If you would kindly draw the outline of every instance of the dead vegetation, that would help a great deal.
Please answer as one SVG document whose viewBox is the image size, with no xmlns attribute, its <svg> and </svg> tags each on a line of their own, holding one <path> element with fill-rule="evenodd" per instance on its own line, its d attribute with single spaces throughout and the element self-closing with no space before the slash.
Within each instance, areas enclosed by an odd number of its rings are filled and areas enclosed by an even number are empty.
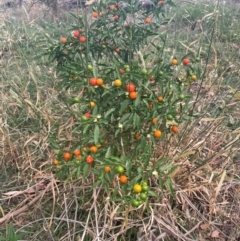
<svg viewBox="0 0 240 241">
<path fill-rule="evenodd" d="M 0 182 L 2 187 L 0 193 L 0 225 L 2 232 L 9 222 L 13 222 L 16 233 L 25 232 L 26 239 L 37 240 L 127 240 L 135 240 L 139 241 L 152 240 L 176 240 L 191 241 L 200 240 L 233 241 L 240 240 L 240 195 L 239 174 L 240 160 L 239 139 L 240 135 L 239 116 L 239 71 L 238 54 L 233 58 L 226 53 L 223 59 L 230 62 L 226 65 L 218 55 L 218 51 L 222 51 L 223 43 L 213 42 L 214 53 L 206 71 L 205 80 L 193 84 L 189 90 L 197 95 L 199 89 L 199 99 L 194 110 L 200 115 L 192 122 L 181 126 L 181 135 L 171 139 L 171 148 L 165 148 L 162 154 L 162 146 L 158 147 L 156 159 L 166 153 L 171 154 L 173 162 L 179 167 L 170 175 L 174 181 L 175 197 L 171 196 L 168 191 L 161 189 L 157 180 L 157 175 L 152 177 L 151 184 L 158 196 L 151 199 L 149 207 L 141 207 L 135 210 L 128 206 L 123 211 L 110 197 L 112 190 L 105 194 L 102 187 L 93 189 L 93 196 L 89 190 L 94 183 L 94 176 L 90 177 L 83 186 L 81 178 L 66 185 L 57 179 L 51 171 L 51 164 L 54 155 L 49 145 L 48 138 L 51 134 L 52 129 L 59 125 L 60 132 L 64 132 L 71 140 L 72 119 L 63 114 L 65 107 L 61 105 L 57 97 L 58 95 L 54 88 L 58 78 L 48 66 L 40 66 L 34 61 L 30 66 L 26 61 L 23 67 L 19 61 L 19 55 L 14 44 L 20 40 L 14 37 L 14 31 L 10 32 L 4 23 L 7 19 L 0 16 L 1 42 L 1 52 L 0 65 L 3 70 L 1 74 L 1 101 L 0 136 L 1 158 Z M 226 52 L 230 50 L 232 43 L 225 44 Z M 217 74 L 219 67 L 223 69 Z"/>
</svg>

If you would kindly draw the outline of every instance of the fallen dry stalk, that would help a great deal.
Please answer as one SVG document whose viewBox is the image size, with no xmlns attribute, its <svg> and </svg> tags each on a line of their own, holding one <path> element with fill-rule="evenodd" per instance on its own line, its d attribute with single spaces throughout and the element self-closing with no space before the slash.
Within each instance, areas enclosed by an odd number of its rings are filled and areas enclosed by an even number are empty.
<svg viewBox="0 0 240 241">
<path fill-rule="evenodd" d="M 17 210 L 10 212 L 1 218 L 0 219 L 0 224 L 1 224 L 7 221 L 13 217 L 14 217 L 24 212 L 29 209 L 29 207 L 33 205 L 35 203 L 43 196 L 45 192 L 49 190 L 52 184 L 52 182 L 51 182 L 47 185 L 46 189 L 45 189 L 37 196 L 28 203 L 22 207 Z"/>
</svg>

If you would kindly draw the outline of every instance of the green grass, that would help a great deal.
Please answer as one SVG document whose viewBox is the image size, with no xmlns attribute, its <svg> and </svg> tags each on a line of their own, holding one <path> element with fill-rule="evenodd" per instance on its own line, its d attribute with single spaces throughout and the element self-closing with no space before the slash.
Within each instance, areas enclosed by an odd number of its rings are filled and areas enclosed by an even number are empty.
<svg viewBox="0 0 240 241">
<path fill-rule="evenodd" d="M 237 206 L 238 201 L 239 162 L 240 155 L 239 146 L 239 103 L 240 99 L 239 86 L 240 53 L 239 49 L 240 7 L 233 5 L 195 4 L 182 3 L 169 10 L 168 15 L 172 20 L 169 26 L 163 28 L 169 36 L 164 57 L 169 60 L 171 56 L 180 56 L 191 53 L 198 53 L 202 58 L 202 67 L 206 71 L 189 89 L 198 99 L 194 111 L 199 117 L 183 126 L 182 134 L 171 141 L 177 146 L 167 150 L 179 166 L 178 172 L 172 177 L 175 183 L 176 199 L 172 198 L 166 190 L 162 191 L 154 178 L 152 184 L 159 197 L 151 199 L 151 210 L 121 211 L 114 202 L 102 199 L 104 196 L 96 188 L 94 196 L 100 198 L 95 202 L 89 188 L 82 185 L 81 179 L 66 185 L 58 181 L 51 171 L 52 162 L 54 155 L 50 141 L 54 142 L 55 133 L 59 132 L 60 139 L 67 134 L 70 139 L 73 126 L 70 111 L 62 104 L 61 99 L 70 97 L 70 91 L 56 91 L 60 80 L 54 73 L 54 64 L 50 64 L 46 56 L 41 56 L 49 46 L 49 41 L 57 41 L 68 32 L 73 20 L 65 15 L 55 22 L 26 19 L 26 14 L 22 12 L 22 21 L 17 22 L 7 17 L 0 17 L 0 51 L 2 55 L 0 59 L 1 100 L 0 135 L 0 181 L 2 185 L 0 192 L 0 219 L 3 210 L 5 214 L 22 206 L 33 199 L 27 193 L 10 199 L 3 198 L 3 194 L 12 191 L 24 190 L 42 180 L 52 184 L 47 193 L 26 211 L 9 220 L 17 234 L 24 233 L 23 239 L 32 240 L 93 240 L 100 231 L 101 240 L 114 240 L 114 234 L 118 240 L 137 240 L 137 236 L 146 237 L 151 234 L 153 239 L 160 235 L 166 240 L 177 240 L 177 236 L 183 240 L 198 240 L 200 235 L 207 239 L 207 235 L 217 229 L 221 239 L 236 240 L 240 235 L 238 214 L 235 218 L 234 213 L 239 213 Z M 0 224 L 0 233 L 7 237 L 8 223 Z M 201 220 L 203 224 L 210 222 L 210 226 L 193 229 Z M 218 196 L 213 196 L 219 186 Z M 89 180 L 90 187 L 95 180 Z M 192 230 L 187 237 L 183 235 Z M 196 28 L 192 29 L 196 22 Z M 225 225 L 228 220 L 229 226 Z"/>
</svg>

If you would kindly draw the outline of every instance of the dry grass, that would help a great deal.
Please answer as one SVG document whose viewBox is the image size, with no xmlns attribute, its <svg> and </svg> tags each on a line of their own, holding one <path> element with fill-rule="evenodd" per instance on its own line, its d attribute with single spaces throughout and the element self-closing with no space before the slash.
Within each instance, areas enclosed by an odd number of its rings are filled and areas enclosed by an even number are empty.
<svg viewBox="0 0 240 241">
<path fill-rule="evenodd" d="M 240 165 L 239 136 L 239 66 L 239 52 L 234 55 L 228 54 L 237 50 L 231 45 L 236 43 L 214 41 L 212 46 L 213 52 L 211 60 L 207 65 L 204 81 L 199 81 L 193 84 L 189 90 L 199 96 L 194 112 L 200 116 L 191 122 L 181 126 L 181 135 L 170 138 L 171 148 L 159 146 L 156 151 L 156 158 L 162 157 L 167 153 L 178 167 L 171 175 L 174 183 L 175 197 L 170 196 L 169 192 L 160 188 L 156 175 L 151 178 L 151 185 L 158 196 L 149 200 L 149 207 L 143 206 L 134 211 L 131 206 L 124 209 L 109 198 L 113 190 L 106 194 L 102 187 L 96 188 L 91 192 L 90 188 L 95 181 L 94 176 L 86 180 L 81 179 L 73 181 L 66 185 L 57 179 L 51 171 L 51 163 L 54 157 L 48 138 L 59 128 L 59 137 L 67 136 L 70 141 L 74 139 L 71 133 L 74 124 L 72 119 L 59 99 L 59 94 L 56 90 L 58 79 L 52 70 L 43 64 L 45 60 L 28 60 L 27 55 L 20 51 L 27 37 L 29 43 L 36 44 L 44 30 L 36 24 L 31 25 L 39 30 L 39 35 L 26 30 L 25 35 L 16 28 L 10 29 L 6 26 L 9 19 L 0 15 L 1 44 L 0 48 L 1 84 L 1 109 L 0 130 L 1 164 L 0 179 L 2 186 L 0 193 L 0 213 L 5 214 L 0 219 L 1 230 L 4 230 L 8 222 L 12 222 L 17 233 L 26 231 L 25 240 L 110 240 L 135 240 L 139 241 L 150 240 L 181 240 L 186 241 L 221 240 L 230 240 L 235 241 L 240 238 L 240 205 L 239 169 Z M 36 18 L 32 15 L 23 26 L 24 30 Z M 203 35 L 204 31 L 199 33 L 199 45 Z M 225 47 L 221 57 L 219 53 Z M 184 53 L 190 50 L 183 48 Z"/>
</svg>

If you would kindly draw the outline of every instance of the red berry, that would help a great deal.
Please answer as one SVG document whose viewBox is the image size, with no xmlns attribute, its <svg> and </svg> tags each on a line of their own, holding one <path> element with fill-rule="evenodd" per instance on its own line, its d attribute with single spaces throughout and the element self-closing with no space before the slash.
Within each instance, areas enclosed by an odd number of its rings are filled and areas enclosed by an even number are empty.
<svg viewBox="0 0 240 241">
<path fill-rule="evenodd" d="M 126 89 L 130 94 L 130 92 L 134 92 L 136 88 L 134 84 L 132 83 L 130 83 L 126 85 Z"/>
<path fill-rule="evenodd" d="M 96 86 L 97 84 L 97 79 L 96 78 L 92 78 L 89 80 L 89 84 L 92 86 Z"/>
<path fill-rule="evenodd" d="M 80 34 L 80 31 L 79 30 L 75 30 L 73 33 L 73 35 L 75 38 L 79 38 Z"/>
<path fill-rule="evenodd" d="M 190 62 L 191 61 L 187 58 L 184 58 L 186 59 L 182 59 L 184 60 L 182 61 L 184 65 L 188 65 Z"/>
<path fill-rule="evenodd" d="M 175 133 L 179 132 L 178 131 L 178 127 L 176 126 L 172 126 L 172 131 Z"/>
<path fill-rule="evenodd" d="M 89 119 L 91 118 L 91 116 L 90 112 L 86 112 L 84 115 Z"/>
<path fill-rule="evenodd" d="M 122 74 L 126 73 L 125 72 L 125 70 L 123 69 L 119 69 L 119 73 Z"/>
</svg>

